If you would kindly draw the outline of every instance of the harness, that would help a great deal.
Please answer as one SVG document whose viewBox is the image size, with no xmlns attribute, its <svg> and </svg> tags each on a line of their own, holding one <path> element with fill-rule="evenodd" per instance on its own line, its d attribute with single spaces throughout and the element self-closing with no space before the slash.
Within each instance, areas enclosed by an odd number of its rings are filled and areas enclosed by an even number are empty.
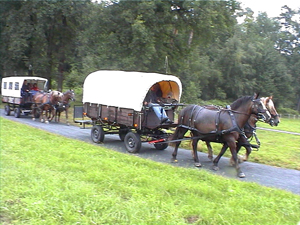
<svg viewBox="0 0 300 225">
<path fill-rule="evenodd" d="M 200 139 L 209 136 L 216 135 L 217 137 L 217 141 L 221 141 L 221 139 L 222 135 L 234 132 L 238 132 L 241 135 L 245 136 L 244 130 L 239 127 L 236 121 L 236 119 L 233 112 L 238 113 L 240 113 L 229 109 L 218 109 L 218 111 L 215 118 L 215 125 L 216 129 L 208 133 L 204 133 L 200 131 L 194 126 L 195 122 L 195 118 L 197 118 L 197 115 L 206 107 L 197 106 L 199 105 L 194 105 L 190 113 L 188 120 L 188 125 L 180 124 L 177 126 L 179 127 L 191 130 L 196 132 L 201 135 L 191 138 L 193 139 Z M 221 114 L 223 111 L 228 112 L 228 113 L 231 119 L 232 125 L 232 127 L 228 129 L 224 130 L 220 130 L 219 127 L 220 120 Z M 183 122 L 183 116 L 182 116 L 180 121 Z M 197 108 L 198 108 L 198 112 L 195 112 Z"/>
</svg>

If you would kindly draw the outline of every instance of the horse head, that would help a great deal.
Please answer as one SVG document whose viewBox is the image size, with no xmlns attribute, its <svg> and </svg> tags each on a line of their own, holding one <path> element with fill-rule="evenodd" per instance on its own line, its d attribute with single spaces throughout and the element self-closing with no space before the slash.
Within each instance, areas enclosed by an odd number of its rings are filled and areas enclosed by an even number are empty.
<svg viewBox="0 0 300 225">
<path fill-rule="evenodd" d="M 268 97 L 262 97 L 261 99 L 264 104 L 270 113 L 272 118 L 269 120 L 269 124 L 272 126 L 278 126 L 278 125 L 280 122 L 279 114 L 277 112 L 274 104 L 272 100 L 272 96 Z"/>
<path fill-rule="evenodd" d="M 63 95 L 64 97 L 63 93 L 62 93 L 58 91 L 52 91 L 50 94 L 50 101 L 53 106 L 55 105 L 59 105 L 62 104 L 63 100 Z"/>
<path fill-rule="evenodd" d="M 68 104 L 69 100 L 74 101 L 75 101 L 75 94 L 73 90 L 71 89 L 63 93 L 64 97 L 63 98 L 64 102 L 67 102 Z"/>
<path fill-rule="evenodd" d="M 269 122 L 271 119 L 271 115 L 265 104 L 263 102 L 261 98 L 258 98 L 259 94 L 256 94 L 256 92 L 252 98 L 253 105 L 252 106 L 252 112 L 250 113 L 257 115 L 257 117 L 261 119 L 266 122 Z"/>
</svg>

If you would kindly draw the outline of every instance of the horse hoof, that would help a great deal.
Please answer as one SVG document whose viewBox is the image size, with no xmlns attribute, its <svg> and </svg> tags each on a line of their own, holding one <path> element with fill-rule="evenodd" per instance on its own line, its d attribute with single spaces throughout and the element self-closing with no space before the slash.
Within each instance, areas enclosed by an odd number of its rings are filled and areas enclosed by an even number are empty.
<svg viewBox="0 0 300 225">
<path fill-rule="evenodd" d="M 178 163 L 178 161 L 179 160 L 175 159 L 170 160 L 174 163 Z"/>
<path fill-rule="evenodd" d="M 231 158 L 229 163 L 231 167 L 232 166 L 235 166 L 235 163 L 233 159 Z"/>
<path fill-rule="evenodd" d="M 46 124 L 49 124 L 49 121 L 45 121 Z"/>
<path fill-rule="evenodd" d="M 195 166 L 198 167 L 202 167 L 201 163 L 195 163 Z"/>
<path fill-rule="evenodd" d="M 32 118 L 33 121 L 35 121 L 35 118 Z"/>
<path fill-rule="evenodd" d="M 244 173 L 242 172 L 241 171 L 238 175 L 239 178 L 245 178 L 246 177 Z"/>
<path fill-rule="evenodd" d="M 238 161 L 239 163 L 243 163 L 245 160 L 244 156 L 240 155 L 238 155 Z"/>
<path fill-rule="evenodd" d="M 219 167 L 218 166 L 214 166 L 211 168 L 215 171 L 218 171 L 219 169 Z"/>
</svg>

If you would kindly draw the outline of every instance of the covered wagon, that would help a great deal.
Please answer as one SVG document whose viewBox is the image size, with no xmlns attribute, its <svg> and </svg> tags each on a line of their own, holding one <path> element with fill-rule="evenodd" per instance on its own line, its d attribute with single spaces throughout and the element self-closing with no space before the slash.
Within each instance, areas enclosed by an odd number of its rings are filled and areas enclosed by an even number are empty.
<svg viewBox="0 0 300 225">
<path fill-rule="evenodd" d="M 169 145 L 166 143 L 160 143 L 161 140 L 167 139 L 169 135 L 166 131 L 172 127 L 176 127 L 176 123 L 168 124 L 164 124 L 157 116 L 152 108 L 145 104 L 145 98 L 148 92 L 153 85 L 159 85 L 162 93 L 162 100 L 159 107 L 166 112 L 169 119 L 175 121 L 175 110 L 179 105 L 182 89 L 181 81 L 175 76 L 155 73 L 133 72 L 102 70 L 91 73 L 87 76 L 84 82 L 83 89 L 83 109 L 86 114 L 92 121 L 93 126 L 91 132 L 91 138 L 95 143 L 103 142 L 105 134 L 119 134 L 120 139 L 125 142 L 125 146 L 129 152 L 134 153 L 140 150 L 142 142 L 153 142 L 156 149 L 164 150 Z"/>
</svg>

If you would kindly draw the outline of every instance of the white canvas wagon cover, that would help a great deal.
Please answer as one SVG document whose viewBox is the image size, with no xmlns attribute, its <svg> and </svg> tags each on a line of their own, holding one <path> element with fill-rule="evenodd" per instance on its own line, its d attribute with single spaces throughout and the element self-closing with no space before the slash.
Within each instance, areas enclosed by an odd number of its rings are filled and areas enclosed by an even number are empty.
<svg viewBox="0 0 300 225">
<path fill-rule="evenodd" d="M 39 89 L 42 90 L 46 89 L 47 84 L 48 80 L 45 78 L 40 77 L 24 76 L 13 76 L 11 77 L 6 77 L 2 78 L 1 92 L 3 96 L 17 97 L 21 97 L 21 90 L 24 80 L 25 80 L 29 81 L 27 82 L 32 84 L 34 83 L 37 83 Z"/>
<path fill-rule="evenodd" d="M 86 78 L 83 85 L 83 103 L 90 103 L 133 109 L 137 111 L 141 111 L 143 106 L 144 99 L 151 86 L 159 82 L 159 84 L 163 93 L 163 98 L 169 98 L 177 100 L 179 102 L 181 97 L 182 87 L 181 81 L 176 76 L 170 75 L 165 75 L 156 73 L 134 72 L 121 71 L 101 70 L 89 74 Z"/>
</svg>

